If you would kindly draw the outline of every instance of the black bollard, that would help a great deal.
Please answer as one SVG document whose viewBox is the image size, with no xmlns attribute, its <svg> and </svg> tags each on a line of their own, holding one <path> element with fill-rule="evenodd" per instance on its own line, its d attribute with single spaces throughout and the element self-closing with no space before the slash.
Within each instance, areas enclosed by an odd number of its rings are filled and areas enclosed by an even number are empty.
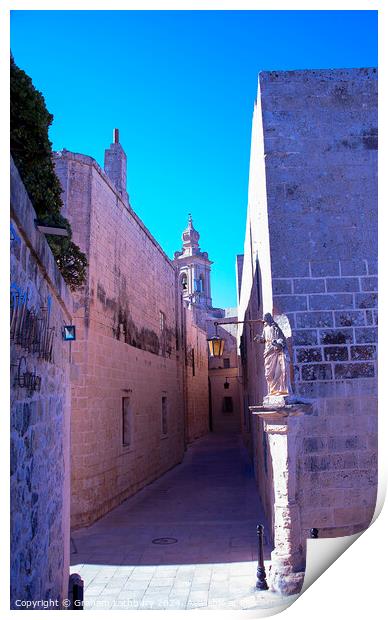
<svg viewBox="0 0 388 620">
<path fill-rule="evenodd" d="M 318 532 L 319 532 L 317 528 L 311 528 L 310 531 L 310 538 L 313 539 L 318 539 Z"/>
<path fill-rule="evenodd" d="M 268 587 L 266 579 L 266 573 L 264 565 L 263 552 L 263 536 L 264 528 L 262 524 L 257 525 L 258 545 L 258 557 L 257 576 L 256 589 L 261 590 L 268 590 Z"/>
<path fill-rule="evenodd" d="M 69 590 L 68 597 L 69 605 L 68 609 L 75 610 L 84 610 L 84 583 L 80 575 L 76 573 L 72 573 L 69 578 Z"/>
</svg>

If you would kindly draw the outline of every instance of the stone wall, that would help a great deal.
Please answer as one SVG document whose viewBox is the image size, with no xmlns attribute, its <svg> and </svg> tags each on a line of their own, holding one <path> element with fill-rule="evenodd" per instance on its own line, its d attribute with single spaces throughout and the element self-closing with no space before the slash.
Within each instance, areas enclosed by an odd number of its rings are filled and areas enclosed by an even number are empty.
<svg viewBox="0 0 388 620">
<path fill-rule="evenodd" d="M 239 315 L 240 320 L 249 314 L 286 313 L 292 328 L 291 348 L 296 393 L 314 399 L 315 415 L 305 421 L 298 468 L 299 503 L 303 528 L 318 527 L 322 537 L 354 533 L 368 526 L 374 511 L 377 481 L 377 402 L 376 359 L 377 337 L 377 82 L 375 69 L 348 69 L 344 70 L 266 72 L 260 74 L 258 97 L 253 120 L 249 199 Z M 252 404 L 261 402 L 266 390 L 257 352 L 260 347 L 250 344 L 246 330 L 240 333 L 245 345 L 247 389 Z M 268 513 L 272 518 L 271 495 L 264 473 L 269 454 L 260 421 L 255 436 L 257 475 Z"/>
<path fill-rule="evenodd" d="M 186 350 L 185 354 L 186 358 L 185 368 L 186 372 L 186 393 L 185 397 L 186 411 L 186 442 L 190 443 L 209 432 L 209 401 L 208 370 L 207 335 L 205 331 L 198 327 L 194 321 L 195 317 L 192 311 L 185 307 L 185 325 L 184 329 L 186 341 Z"/>
<path fill-rule="evenodd" d="M 295 366 L 295 379 L 299 393 L 316 397 L 332 391 L 336 382 L 348 379 L 375 377 L 377 324 L 377 82 L 375 70 L 358 70 L 267 73 L 260 74 L 268 204 L 268 223 L 271 242 L 271 263 L 274 313 L 285 312 L 292 323 Z"/>
<path fill-rule="evenodd" d="M 185 353 L 181 303 L 176 270 L 161 248 L 107 175 L 92 158 L 64 151 L 56 155 L 56 169 L 64 190 L 65 213 L 73 225 L 75 240 L 86 253 L 89 261 L 88 280 L 84 291 L 75 301 L 78 340 L 73 350 L 73 360 L 77 367 L 72 383 L 72 526 L 77 527 L 89 524 L 181 461 L 186 442 L 206 431 L 207 410 L 199 410 L 206 398 L 207 382 L 189 402 L 185 402 Z M 204 371 L 203 348 L 204 336 L 193 327 L 188 337 L 188 345 L 194 348 L 194 358 L 201 376 L 195 379 L 195 390 L 200 384 Z"/>
<path fill-rule="evenodd" d="M 23 608 L 21 601 L 50 600 L 60 602 L 67 593 L 69 569 L 70 527 L 70 455 L 69 436 L 70 418 L 69 343 L 62 340 L 62 325 L 72 323 L 72 298 L 58 270 L 50 249 L 42 233 L 37 230 L 34 222 L 36 215 L 16 168 L 11 159 L 11 480 L 11 608 Z"/>
<path fill-rule="evenodd" d="M 237 333 L 236 316 L 236 308 L 225 308 L 224 317 L 219 319 L 222 323 L 218 328 L 218 334 L 224 341 L 224 347 L 223 356 L 219 358 L 209 358 L 209 379 L 211 391 L 211 406 L 212 428 L 213 432 L 230 433 L 240 433 L 242 425 L 241 415 L 240 379 L 239 374 L 236 337 Z M 215 335 L 215 329 L 214 322 L 218 320 L 217 318 L 209 316 L 207 320 L 207 332 L 209 337 Z M 224 323 L 230 320 L 230 324 Z"/>
<path fill-rule="evenodd" d="M 319 529 L 320 537 L 332 537 L 349 535 L 365 530 L 371 521 L 374 512 L 377 490 L 377 397 L 365 394 L 362 386 L 356 384 L 347 397 L 328 398 L 317 403 L 316 416 L 304 417 L 298 446 L 297 479 L 298 499 L 300 507 L 302 534 L 302 541 L 306 540 L 310 528 L 314 527 Z"/>
</svg>

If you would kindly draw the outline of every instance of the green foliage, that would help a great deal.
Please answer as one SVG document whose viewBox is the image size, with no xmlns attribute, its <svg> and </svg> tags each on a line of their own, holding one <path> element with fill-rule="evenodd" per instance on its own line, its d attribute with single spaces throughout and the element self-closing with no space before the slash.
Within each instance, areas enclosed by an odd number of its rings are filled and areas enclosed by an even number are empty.
<svg viewBox="0 0 388 620">
<path fill-rule="evenodd" d="M 63 205 L 61 197 L 62 190 L 57 176 L 52 158 L 52 145 L 48 136 L 49 127 L 53 120 L 53 116 L 47 111 L 44 98 L 40 92 L 36 90 L 30 77 L 14 63 L 11 57 L 11 73 L 10 77 L 11 105 L 10 115 L 11 121 L 11 132 L 10 137 L 11 153 L 36 212 L 39 220 L 48 225 L 67 227 L 69 237 L 47 236 L 47 240 L 62 274 L 66 282 L 73 290 L 85 284 L 86 276 L 87 260 L 85 255 L 73 241 L 70 223 L 60 212 Z"/>
</svg>

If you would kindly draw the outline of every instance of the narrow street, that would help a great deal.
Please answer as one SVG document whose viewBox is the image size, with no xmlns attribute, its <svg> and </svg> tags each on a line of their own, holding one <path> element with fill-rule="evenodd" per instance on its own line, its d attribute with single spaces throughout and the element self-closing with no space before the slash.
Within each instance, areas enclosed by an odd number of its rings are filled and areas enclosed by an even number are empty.
<svg viewBox="0 0 388 620">
<path fill-rule="evenodd" d="M 239 435 L 216 435 L 211 433 L 189 446 L 182 463 L 126 501 L 90 527 L 72 533 L 71 572 L 79 572 L 85 583 L 85 609 L 252 609 L 286 607 L 297 597 L 283 598 L 273 593 L 256 591 L 257 542 L 256 525 L 264 520 L 250 462 Z M 270 548 L 266 546 L 265 557 L 268 577 Z"/>
</svg>

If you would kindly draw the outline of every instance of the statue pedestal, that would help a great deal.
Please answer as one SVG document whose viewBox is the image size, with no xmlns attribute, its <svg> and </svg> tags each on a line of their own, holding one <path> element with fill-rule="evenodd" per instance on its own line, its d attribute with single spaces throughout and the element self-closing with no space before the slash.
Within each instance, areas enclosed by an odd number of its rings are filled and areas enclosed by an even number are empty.
<svg viewBox="0 0 388 620">
<path fill-rule="evenodd" d="M 283 395 L 268 395 L 264 397 L 263 401 L 263 405 L 250 407 L 250 410 L 255 413 L 260 413 L 261 410 L 270 411 L 279 411 L 286 407 L 287 411 L 291 405 L 295 406 L 295 412 L 299 410 L 298 405 L 308 405 L 312 406 L 313 402 L 309 399 L 304 398 L 297 396 L 293 394 L 287 394 Z M 308 413 L 308 408 L 307 408 L 297 415 L 299 415 Z"/>
<path fill-rule="evenodd" d="M 267 398 L 263 404 L 248 407 L 253 415 L 259 416 L 264 422 L 264 430 L 268 435 L 269 448 L 272 460 L 274 500 L 274 549 L 271 555 L 272 562 L 269 577 L 269 588 L 284 595 L 299 593 L 303 585 L 305 566 L 305 559 L 301 542 L 301 534 L 300 511 L 297 501 L 297 459 L 298 455 L 297 444 L 302 435 L 302 422 L 303 416 L 312 414 L 313 407 L 311 402 L 291 396 L 273 396 Z M 288 399 L 292 399 L 293 405 Z"/>
</svg>

